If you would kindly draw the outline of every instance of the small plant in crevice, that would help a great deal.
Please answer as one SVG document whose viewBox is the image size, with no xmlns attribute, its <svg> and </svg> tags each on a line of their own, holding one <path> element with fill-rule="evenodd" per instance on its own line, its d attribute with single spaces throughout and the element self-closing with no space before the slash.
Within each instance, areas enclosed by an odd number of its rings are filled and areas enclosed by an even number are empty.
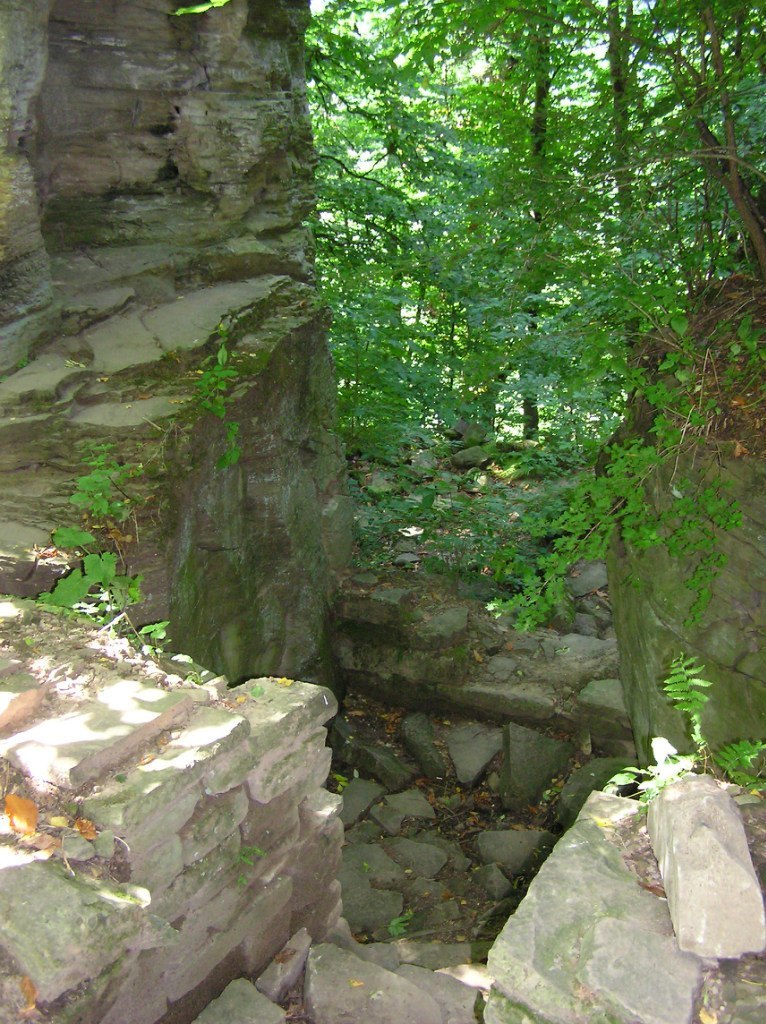
<svg viewBox="0 0 766 1024">
<path fill-rule="evenodd" d="M 242 865 L 252 868 L 255 864 L 255 859 L 265 857 L 267 852 L 255 845 L 242 845 L 237 855 L 237 862 Z M 242 871 L 237 878 L 237 885 L 244 888 L 248 883 L 248 879 L 246 874 Z"/>
<path fill-rule="evenodd" d="M 105 525 L 110 521 L 122 523 L 133 513 L 137 502 L 125 489 L 125 483 L 143 473 L 142 464 L 119 463 L 113 455 L 115 445 L 109 442 L 89 443 L 83 460 L 90 470 L 77 478 L 76 489 L 68 500 L 77 507 L 96 525 Z"/>
<path fill-rule="evenodd" d="M 400 915 L 394 918 L 389 922 L 388 929 L 389 935 L 394 938 L 399 938 L 406 934 L 410 922 L 415 913 L 411 910 L 407 910 Z"/>
<path fill-rule="evenodd" d="M 142 577 L 138 575 L 132 576 L 118 572 L 117 555 L 112 552 L 88 551 L 89 547 L 96 545 L 96 540 L 90 532 L 68 528 L 59 528 L 52 533 L 53 543 L 60 549 L 73 549 L 82 553 L 80 563 L 58 580 L 52 590 L 39 596 L 37 600 L 42 605 L 70 610 L 87 616 L 102 625 L 111 625 L 125 616 L 126 609 L 141 599 L 140 585 Z"/>
<path fill-rule="evenodd" d="M 230 354 L 227 344 L 229 332 L 223 321 L 218 327 L 220 344 L 215 355 L 208 357 L 203 366 L 196 384 L 196 400 L 201 409 L 212 414 L 221 421 L 224 427 L 226 446 L 223 455 L 217 460 L 217 467 L 222 469 L 234 465 L 239 461 L 242 451 L 238 442 L 239 424 L 227 419 L 229 398 L 228 393 L 232 383 L 239 375 L 237 370 L 230 362 Z"/>
<path fill-rule="evenodd" d="M 751 789 L 766 789 L 766 781 L 754 763 L 766 753 L 766 742 L 743 740 L 727 744 L 716 752 L 712 751 L 702 731 L 701 714 L 710 697 L 703 691 L 713 685 L 701 675 L 705 668 L 694 658 L 680 654 L 671 664 L 669 673 L 663 684 L 663 690 L 669 701 L 686 716 L 694 751 L 681 755 L 664 737 L 656 737 L 651 741 L 655 763 L 646 768 L 627 767 L 612 777 L 606 789 L 612 793 L 623 787 L 634 787 L 642 803 L 649 803 L 665 788 L 687 775 L 708 769 L 737 785 Z"/>
</svg>

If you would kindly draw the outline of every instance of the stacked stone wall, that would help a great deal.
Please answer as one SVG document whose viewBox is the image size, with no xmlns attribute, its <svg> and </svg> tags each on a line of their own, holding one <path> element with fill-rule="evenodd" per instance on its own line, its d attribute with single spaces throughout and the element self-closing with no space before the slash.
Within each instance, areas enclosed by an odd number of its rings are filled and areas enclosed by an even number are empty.
<svg viewBox="0 0 766 1024">
<path fill-rule="evenodd" d="M 38 1007 L 55 1024 L 186 1024 L 235 977 L 259 974 L 299 928 L 321 942 L 341 915 L 338 869 L 343 833 L 339 798 L 323 789 L 331 760 L 323 725 L 337 708 L 330 690 L 284 678 L 260 678 L 235 688 L 203 671 L 203 685 L 188 684 L 136 658 L 110 656 L 96 634 L 65 628 L 21 602 L 5 606 L 5 630 L 61 639 L 62 660 L 50 659 L 48 673 L 5 646 L 0 693 L 0 752 L 16 782 L 8 788 L 27 794 L 41 809 L 35 837 L 5 836 L 0 873 L 0 988 L 7 1002 L 0 1019 L 5 1024 L 22 1008 L 25 978 L 33 983 Z M 97 677 L 87 685 L 88 665 Z"/>
</svg>

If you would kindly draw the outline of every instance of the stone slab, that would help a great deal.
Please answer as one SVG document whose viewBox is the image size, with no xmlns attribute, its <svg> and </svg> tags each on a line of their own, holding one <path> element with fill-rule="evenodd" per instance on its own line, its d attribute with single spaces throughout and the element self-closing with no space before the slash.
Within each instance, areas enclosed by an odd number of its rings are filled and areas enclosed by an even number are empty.
<svg viewBox="0 0 766 1024">
<path fill-rule="evenodd" d="M 254 986 L 273 1003 L 281 1002 L 298 979 L 305 965 L 312 940 L 307 930 L 304 928 L 295 933 L 262 974 L 257 979 Z"/>
<path fill-rule="evenodd" d="M 343 862 L 344 872 L 354 871 L 361 874 L 370 885 L 376 885 L 382 888 L 399 886 L 405 881 L 405 877 L 402 865 L 394 859 L 380 846 L 376 844 L 354 844 L 343 849 Z"/>
<path fill-rule="evenodd" d="M 376 800 L 385 794 L 385 789 L 374 781 L 354 777 L 342 791 L 343 807 L 341 813 L 341 819 L 347 828 L 357 822 Z"/>
<path fill-rule="evenodd" d="M 188 719 L 194 706 L 192 698 L 181 690 L 169 692 L 133 679 L 121 679 L 101 686 L 95 699 L 70 712 L 43 720 L 0 742 L 0 751 L 12 764 L 36 781 L 72 788 L 94 781 L 132 756 L 162 732 Z"/>
<path fill-rule="evenodd" d="M 648 829 L 663 879 L 675 932 L 680 948 L 706 957 L 735 958 L 747 953 L 761 953 L 766 947 L 766 921 L 761 886 L 754 870 L 740 814 L 733 800 L 723 787 L 709 776 L 689 776 L 662 791 L 649 806 Z"/>
<path fill-rule="evenodd" d="M 404 964 L 396 970 L 396 973 L 429 994 L 439 1006 L 442 1012 L 442 1024 L 476 1024 L 475 1008 L 478 995 L 477 991 L 448 975 L 435 973 L 427 969 L 409 964 Z"/>
<path fill-rule="evenodd" d="M 52 690 L 53 684 L 49 682 L 41 684 L 32 676 L 26 673 L 20 672 L 4 676 L 0 682 L 0 734 L 13 731 L 35 716 L 42 706 L 45 698 Z"/>
<path fill-rule="evenodd" d="M 383 842 L 383 847 L 398 864 L 415 874 L 424 878 L 434 878 L 447 862 L 449 855 L 437 846 L 431 844 L 424 838 L 417 840 L 402 838 L 392 838 Z"/>
<path fill-rule="evenodd" d="M 33 981 L 43 1002 L 51 1001 L 64 992 L 98 975 L 103 969 L 123 956 L 126 946 L 136 942 L 144 926 L 141 904 L 129 889 L 104 880 L 92 885 L 66 872 L 63 866 L 38 862 L 0 871 L 0 919 L 3 923 L 0 945 Z"/>
<path fill-rule="evenodd" d="M 196 1018 L 193 1024 L 282 1024 L 286 1019 L 285 1013 L 268 998 L 260 993 L 255 986 L 245 979 L 237 979 L 228 985 L 222 994 L 215 1000 Z"/>
<path fill-rule="evenodd" d="M 346 1024 L 350 1021 L 374 1024 L 443 1024 L 440 1006 L 428 995 L 409 981 L 334 946 L 323 944 L 313 948 L 308 958 L 304 995 L 308 1012 L 316 1024 Z"/>
<path fill-rule="evenodd" d="M 509 722 L 503 729 L 504 760 L 500 780 L 500 796 L 504 807 L 519 810 L 536 802 L 554 777 L 564 769 L 573 752 L 572 745 Z"/>
<path fill-rule="evenodd" d="M 489 763 L 503 748 L 503 733 L 500 728 L 484 725 L 480 723 L 471 723 L 466 725 L 450 729 L 447 734 L 446 740 L 449 753 L 454 765 L 458 781 L 467 785 L 473 785 L 479 778 Z"/>
<path fill-rule="evenodd" d="M 373 807 L 369 816 L 386 831 L 391 835 L 398 835 L 404 819 L 408 817 L 427 820 L 433 820 L 437 817 L 433 808 L 419 790 L 411 790 L 396 794 L 387 796 L 383 802 Z"/>
<path fill-rule="evenodd" d="M 588 1021 L 608 1021 L 612 1024 L 636 1024 L 634 1009 L 646 988 L 664 986 L 668 1016 L 665 1024 L 688 1024 L 688 1010 L 702 978 L 702 962 L 674 948 L 672 927 L 666 903 L 640 885 L 623 861 L 619 848 L 606 835 L 623 816 L 636 814 L 636 803 L 603 794 L 592 794 L 575 824 L 560 840 L 532 882 L 526 896 L 497 939 L 489 954 L 488 967 L 495 980 L 485 1015 L 485 1024 L 500 1024 L 528 1019 L 543 1024 Z M 649 986 L 646 972 L 637 973 L 629 950 L 607 950 L 606 938 L 628 935 L 632 951 L 644 945 L 663 952 L 663 959 L 654 961 Z M 655 979 L 658 972 L 663 972 L 662 982 Z M 616 921 L 618 928 L 604 923 Z"/>
<path fill-rule="evenodd" d="M 125 403 L 111 401 L 74 406 L 69 414 L 70 422 L 110 428 L 115 430 L 151 424 L 161 419 L 176 415 L 179 411 L 180 407 L 177 401 L 167 397 L 158 396 L 147 399 L 140 399 Z"/>
<path fill-rule="evenodd" d="M 487 831 L 476 837 L 480 857 L 484 864 L 497 864 L 513 875 L 522 873 L 539 860 L 542 854 L 553 846 L 556 838 L 547 831 L 528 829 L 511 829 L 500 831 Z"/>
</svg>

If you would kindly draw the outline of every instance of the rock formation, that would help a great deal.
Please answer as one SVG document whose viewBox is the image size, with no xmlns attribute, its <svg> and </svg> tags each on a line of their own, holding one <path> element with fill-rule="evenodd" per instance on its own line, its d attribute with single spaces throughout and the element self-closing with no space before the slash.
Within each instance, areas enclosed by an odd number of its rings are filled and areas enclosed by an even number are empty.
<svg viewBox="0 0 766 1024">
<path fill-rule="evenodd" d="M 88 468 L 88 443 L 109 442 L 114 460 L 140 468 L 130 480 L 131 513 L 114 538 L 127 571 L 145 575 L 138 622 L 170 618 L 174 644 L 233 679 L 273 672 L 328 682 L 331 676 L 325 633 L 330 573 L 348 556 L 350 515 L 339 445 L 334 435 L 334 386 L 321 309 L 313 286 L 312 243 L 304 222 L 312 202 L 313 149 L 305 97 L 303 35 L 309 14 L 307 0 L 237 0 L 203 15 L 175 17 L 173 0 L 107 5 L 86 0 L 13 0 L 0 11 L 0 109 L 5 141 L 0 158 L 0 363 L 10 374 L 0 385 L 3 497 L 0 503 L 0 589 L 24 595 L 47 589 L 62 569 L 39 558 L 53 527 L 77 523 L 77 511 L 67 500 Z M 222 342 L 228 355 L 229 378 L 214 375 Z"/>
</svg>

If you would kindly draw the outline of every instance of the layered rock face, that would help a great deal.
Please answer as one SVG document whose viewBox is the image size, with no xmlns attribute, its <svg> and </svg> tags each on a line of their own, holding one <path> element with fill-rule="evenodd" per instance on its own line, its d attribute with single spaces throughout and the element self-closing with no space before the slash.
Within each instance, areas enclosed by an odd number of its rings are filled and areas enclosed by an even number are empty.
<svg viewBox="0 0 766 1024">
<path fill-rule="evenodd" d="M 688 495 L 700 495 L 710 487 L 742 515 L 741 525 L 731 530 L 714 530 L 716 542 L 727 560 L 711 584 L 712 598 L 698 622 L 689 621 L 696 594 L 685 586 L 700 556 L 671 557 L 662 545 L 638 552 L 620 543 L 614 544 L 610 560 L 610 591 L 620 648 L 623 686 L 640 758 L 646 763 L 652 761 L 651 738 L 664 735 L 681 751 L 690 749 L 687 726 L 679 712 L 670 707 L 660 686 L 669 673 L 670 662 L 680 654 L 695 655 L 704 666 L 703 677 L 713 682 L 702 716 L 703 734 L 714 747 L 733 741 L 766 737 L 766 545 L 766 467 L 760 459 L 734 456 L 733 444 L 705 452 L 701 450 L 657 471 L 647 484 L 647 501 L 658 515 L 670 507 L 673 489 L 683 488 Z M 700 511 L 704 517 L 704 504 L 700 498 Z"/>
<path fill-rule="evenodd" d="M 0 152 L 0 365 L 13 372 L 0 386 L 3 496 L 0 506 L 0 589 L 28 595 L 49 587 L 56 572 L 35 556 L 51 529 L 78 519 L 67 499 L 88 467 L 88 442 L 108 442 L 116 461 L 142 467 L 130 481 L 131 521 L 119 527 L 125 568 L 145 575 L 139 620 L 170 618 L 174 644 L 235 680 L 262 672 L 330 681 L 325 631 L 330 569 L 348 558 L 350 514 L 339 445 L 334 434 L 334 386 L 321 309 L 312 284 L 312 241 L 303 223 L 312 201 L 313 152 L 305 96 L 302 37 L 309 15 L 307 0 L 236 0 L 202 15 L 175 17 L 175 0 L 148 0 L 140 5 L 79 0 L 14 3 L 0 11 L 0 113 L 6 144 Z M 229 351 L 223 403 L 209 413 L 220 379 L 215 373 L 221 343 Z"/>
</svg>

